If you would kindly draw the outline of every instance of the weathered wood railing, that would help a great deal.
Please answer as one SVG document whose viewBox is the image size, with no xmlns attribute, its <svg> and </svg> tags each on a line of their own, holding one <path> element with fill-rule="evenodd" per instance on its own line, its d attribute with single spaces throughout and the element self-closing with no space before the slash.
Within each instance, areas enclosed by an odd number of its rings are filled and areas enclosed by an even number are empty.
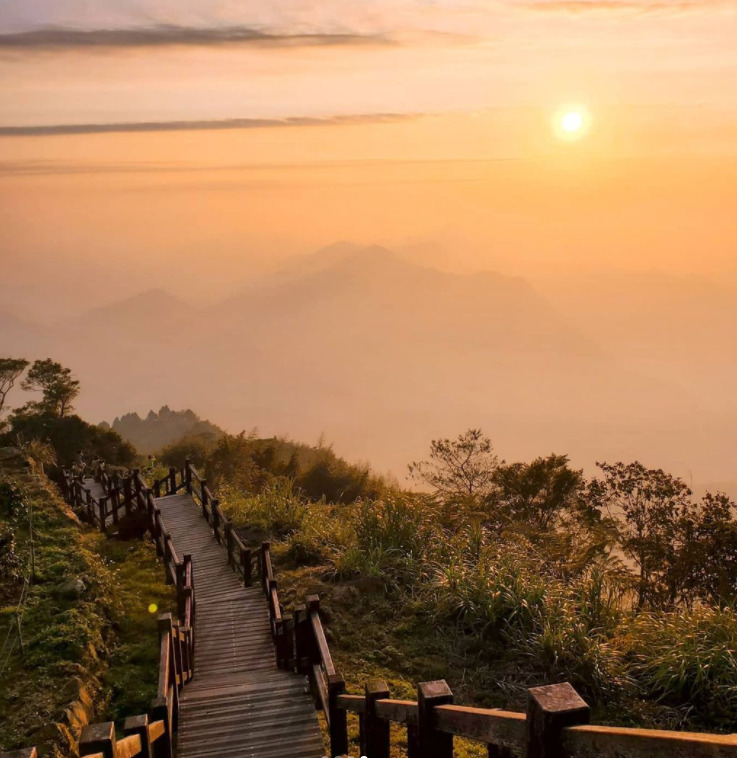
<svg viewBox="0 0 737 758">
<path fill-rule="evenodd" d="M 373 758 L 390 758 L 391 723 L 405 726 L 408 758 L 452 758 L 454 736 L 484 744 L 490 758 L 653 758 L 737 758 L 737 735 L 720 735 L 619 728 L 589 725 L 589 707 L 569 684 L 563 683 L 529 689 L 527 713 L 467 707 L 453 704 L 453 694 L 444 680 L 418 684 L 417 701 L 391 699 L 388 685 L 379 681 L 369 682 L 361 695 L 346 694 L 346 683 L 334 665 L 320 617 L 318 596 L 309 596 L 288 615 L 280 603 L 269 543 L 262 543 L 253 567 L 251 550 L 243 544 L 200 475 L 188 460 L 182 470 L 171 470 L 167 492 L 191 491 L 218 540 L 227 547 L 229 564 L 241 572 L 248 586 L 257 574 L 268 605 L 278 667 L 307 675 L 317 710 L 323 711 L 329 733 L 331 757 L 348 753 L 348 713 L 358 717 L 360 754 Z"/>
<path fill-rule="evenodd" d="M 177 618 L 173 619 L 171 613 L 158 616 L 159 646 L 158 690 L 156 698 L 152 700 L 150 713 L 131 717 L 125 720 L 122 739 L 117 739 L 114 722 L 105 722 L 87 726 L 82 730 L 79 746 L 79 755 L 95 758 L 172 758 L 174 738 L 178 723 L 179 695 L 183 687 L 192 679 L 194 672 L 196 600 L 192 559 L 190 555 L 178 557 L 153 494 L 138 470 L 134 470 L 121 480 L 118 475 L 108 475 L 103 465 L 99 473 L 106 495 L 97 501 L 80 478 L 65 472 L 63 490 L 68 502 L 104 531 L 107 517 L 111 513 L 105 506 L 111 504 L 113 523 L 117 523 L 116 509 L 123 508 L 127 515 L 140 511 L 148 517 L 148 530 L 164 563 L 167 582 L 176 586 Z M 37 758 L 36 747 L 23 750 L 0 754 L 0 758 Z M 110 494 L 124 492 L 122 501 Z"/>
<path fill-rule="evenodd" d="M 123 481 L 123 506 L 128 514 L 137 511 L 146 513 L 148 520 L 148 530 L 164 563 L 167 581 L 176 587 L 177 619 L 173 621 L 172 614 L 161 614 L 158 619 L 160 653 L 157 697 L 152 701 L 150 713 L 128 718 L 124 726 L 124 739 L 116 740 L 114 724 L 110 722 L 88 726 L 83 730 L 80 741 L 80 756 L 99 756 L 103 758 L 116 758 L 140 756 L 144 758 L 172 758 L 174 737 L 178 724 L 179 696 L 182 689 L 192 678 L 194 674 L 196 600 L 192 559 L 190 555 L 178 556 L 152 492 L 138 470 L 134 470 Z"/>
<path fill-rule="evenodd" d="M 188 460 L 182 469 L 173 469 L 149 489 L 137 470 L 122 480 L 123 506 L 127 511 L 145 509 L 149 516 L 149 528 L 158 550 L 167 565 L 167 573 L 177 587 L 179 624 L 174 624 L 169 616 L 159 617 L 160 643 L 159 693 L 150 714 L 126 720 L 123 739 L 116 741 L 113 724 L 100 724 L 85 728 L 80 747 L 81 756 L 170 758 L 177 719 L 179 691 L 193 673 L 195 601 L 191 559 L 179 561 L 153 497 L 192 493 L 217 540 L 226 547 L 228 564 L 242 575 L 246 587 L 252 585 L 256 572 L 267 600 L 277 665 L 308 676 L 316 708 L 323 712 L 329 730 L 330 756 L 341 756 L 348 752 L 348 713 L 358 717 L 360 752 L 369 758 L 390 758 L 392 723 L 406 728 L 407 758 L 452 758 L 454 736 L 482 743 L 492 758 L 737 758 L 737 736 L 623 728 L 589 725 L 589 707 L 568 682 L 528 689 L 527 713 L 454 705 L 452 692 L 444 680 L 419 683 L 416 700 L 392 700 L 388 686 L 382 681 L 368 682 L 361 695 L 347 694 L 345 681 L 335 668 L 320 617 L 318 596 L 311 595 L 288 615 L 280 603 L 269 543 L 263 543 L 258 551 L 255 572 L 252 550 L 242 542 L 203 479 Z M 70 501 L 104 525 L 107 511 L 90 503 L 90 496 L 75 479 L 67 483 Z M 121 487 L 112 476 L 105 481 L 106 495 Z M 35 758 L 34 751 L 22 751 L 0 757 Z"/>
</svg>

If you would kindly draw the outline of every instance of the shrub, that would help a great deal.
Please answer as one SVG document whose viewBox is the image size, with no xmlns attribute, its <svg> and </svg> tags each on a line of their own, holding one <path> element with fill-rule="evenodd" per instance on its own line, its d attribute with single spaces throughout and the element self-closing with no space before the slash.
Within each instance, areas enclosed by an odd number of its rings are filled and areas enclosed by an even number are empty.
<svg viewBox="0 0 737 758">
<path fill-rule="evenodd" d="M 77 416 L 66 416 L 62 417 L 49 413 L 37 413 L 39 414 L 17 415 L 11 418 L 11 430 L 4 436 L 7 444 L 15 444 L 17 439 L 48 441 L 53 447 L 58 465 L 64 467 L 72 465 L 77 459 L 80 449 L 87 460 L 98 458 L 112 465 L 129 466 L 133 464 L 137 453 L 131 444 L 126 442 L 114 431 L 89 424 Z"/>
<path fill-rule="evenodd" d="M 14 579 L 19 577 L 20 559 L 16 552 L 15 537 L 15 530 L 8 524 L 0 522 L 0 578 L 12 578 Z"/>
<path fill-rule="evenodd" d="M 632 671 L 648 695 L 669 706 L 688 706 L 703 722 L 732 728 L 737 701 L 737 613 L 731 608 L 720 609 L 700 607 L 693 610 L 681 610 L 668 613 L 643 613 L 637 617 L 627 637 L 627 645 Z"/>
<path fill-rule="evenodd" d="M 220 492 L 225 512 L 237 525 L 257 529 L 276 537 L 283 537 L 300 529 L 305 522 L 308 503 L 295 489 L 292 480 L 278 478 L 265 487 L 258 494 L 250 495 L 232 489 L 222 488 Z"/>
</svg>

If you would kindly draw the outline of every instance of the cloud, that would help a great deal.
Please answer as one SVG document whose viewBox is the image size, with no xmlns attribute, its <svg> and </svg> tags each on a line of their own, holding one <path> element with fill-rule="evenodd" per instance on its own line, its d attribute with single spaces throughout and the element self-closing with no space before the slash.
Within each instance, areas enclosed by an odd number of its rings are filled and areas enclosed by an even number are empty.
<svg viewBox="0 0 737 758">
<path fill-rule="evenodd" d="M 84 30 L 61 27 L 51 27 L 19 32 L 0 34 L 0 51 L 50 51 L 96 49 L 130 49 L 171 46 L 211 46 L 244 45 L 283 47 L 294 46 L 332 46 L 387 45 L 396 44 L 383 34 L 337 33 L 277 33 L 264 31 L 254 27 L 240 26 L 195 27 L 166 24 L 162 25 L 116 29 L 104 29 Z"/>
<path fill-rule="evenodd" d="M 370 114 L 343 115 L 328 117 L 291 117 L 279 119 L 253 118 L 243 118 L 212 120 L 150 122 L 136 122 L 15 126 L 0 126 L 0 137 L 20 137 L 97 134 L 213 130 L 226 130 L 316 126 L 355 125 L 381 123 L 390 123 L 418 118 L 426 114 L 414 113 L 376 113 Z"/>
<path fill-rule="evenodd" d="M 579 14 L 594 12 L 649 13 L 675 13 L 687 11 L 697 11 L 723 5 L 723 0 L 577 0 L 527 0 L 522 4 L 525 9 L 545 12 Z"/>
</svg>

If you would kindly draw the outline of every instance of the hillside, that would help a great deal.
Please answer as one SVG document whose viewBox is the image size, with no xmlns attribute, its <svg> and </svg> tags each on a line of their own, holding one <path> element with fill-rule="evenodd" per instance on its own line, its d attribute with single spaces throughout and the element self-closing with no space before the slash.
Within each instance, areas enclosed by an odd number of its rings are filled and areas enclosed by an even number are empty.
<svg viewBox="0 0 737 758">
<path fill-rule="evenodd" d="M 6 447 L 0 450 L 0 640 L 3 644 L 0 659 L 0 750 L 10 750 L 38 743 L 43 755 L 58 758 L 75 755 L 77 738 L 88 721 L 121 718 L 146 709 L 157 688 L 155 669 L 158 658 L 156 619 L 146 609 L 153 602 L 163 611 L 172 606 L 172 591 L 165 585 L 153 547 L 146 543 L 108 538 L 81 524 L 49 481 L 30 472 L 24 460 Z M 33 513 L 33 560 L 31 564 L 29 514 Z M 22 646 L 17 631 L 20 622 Z"/>
<path fill-rule="evenodd" d="M 201 437 L 214 441 L 224 434 L 221 429 L 207 420 L 202 420 L 192 410 L 173 411 L 167 406 L 162 406 L 158 412 L 151 410 L 143 419 L 136 413 L 128 413 L 114 419 L 110 428 L 134 446 L 140 454 L 151 454 L 186 437 Z"/>
<path fill-rule="evenodd" d="M 129 298 L 90 310 L 81 317 L 70 321 L 64 330 L 77 332 L 89 336 L 112 337 L 119 339 L 124 336 L 135 337 L 144 342 L 152 338 L 152 331 L 158 335 L 153 339 L 159 339 L 181 328 L 186 328 L 196 316 L 197 310 L 176 297 L 160 289 L 151 289 Z"/>
<path fill-rule="evenodd" d="M 215 306 L 193 308 L 171 295 L 149 292 L 96 310 L 72 324 L 64 323 L 42 335 L 52 346 L 51 355 L 74 368 L 88 389 L 81 411 L 90 416 L 108 418 L 120 407 L 196 407 L 216 424 L 231 431 L 259 426 L 267 435 L 287 433 L 313 441 L 323 432 L 349 458 L 369 460 L 379 469 L 402 473 L 406 461 L 417 455 L 425 439 L 477 423 L 494 430 L 494 438 L 519 457 L 542 454 L 551 449 L 565 449 L 582 465 L 593 466 L 592 448 L 603 457 L 645 457 L 657 465 L 693 472 L 698 483 L 730 478 L 734 417 L 717 409 L 724 387 L 707 404 L 702 387 L 721 382 L 709 359 L 681 371 L 677 363 L 640 361 L 626 341 L 598 325 L 597 312 L 615 322 L 622 315 L 624 299 L 603 299 L 589 320 L 566 299 L 552 302 L 526 280 L 497 273 L 453 274 L 413 263 L 384 248 L 338 243 L 250 281 L 238 294 Z M 647 331 L 648 320 L 643 310 L 633 310 L 632 345 Z M 30 357 L 38 343 L 29 338 L 25 348 Z"/>
</svg>

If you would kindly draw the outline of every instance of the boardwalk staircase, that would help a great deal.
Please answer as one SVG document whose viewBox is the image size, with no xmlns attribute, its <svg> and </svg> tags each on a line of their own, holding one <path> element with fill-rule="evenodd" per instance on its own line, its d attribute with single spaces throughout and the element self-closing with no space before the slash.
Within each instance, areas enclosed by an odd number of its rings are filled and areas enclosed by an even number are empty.
<svg viewBox="0 0 737 758">
<path fill-rule="evenodd" d="M 405 730 L 400 754 L 413 758 L 453 758 L 455 735 L 476 742 L 492 758 L 737 758 L 737 736 L 620 728 L 589 725 L 589 707 L 567 682 L 529 689 L 527 714 L 454 705 L 452 692 L 444 680 L 418 684 L 417 700 L 393 700 L 385 682 L 369 681 L 360 694 L 347 694 L 344 680 L 335 670 L 320 617 L 319 599 L 313 595 L 287 615 L 281 605 L 268 542 L 252 549 L 241 540 L 198 471 L 189 462 L 148 486 L 139 470 L 115 475 L 102 466 L 91 476 L 66 474 L 63 485 L 65 497 L 79 514 L 104 533 L 131 518 L 143 519 L 164 563 L 167 579 L 176 587 L 177 613 L 159 616 L 160 653 L 158 693 L 148 713 L 127 719 L 119 736 L 113 722 L 89 725 L 81 734 L 80 755 L 95 758 L 216 758 L 320 758 L 326 754 L 316 714 L 321 713 L 331 757 L 347 754 L 349 719 L 357 719 L 360 755 L 369 758 L 390 758 L 397 724 Z M 36 747 L 3 754 L 0 758 L 37 758 Z"/>
</svg>

